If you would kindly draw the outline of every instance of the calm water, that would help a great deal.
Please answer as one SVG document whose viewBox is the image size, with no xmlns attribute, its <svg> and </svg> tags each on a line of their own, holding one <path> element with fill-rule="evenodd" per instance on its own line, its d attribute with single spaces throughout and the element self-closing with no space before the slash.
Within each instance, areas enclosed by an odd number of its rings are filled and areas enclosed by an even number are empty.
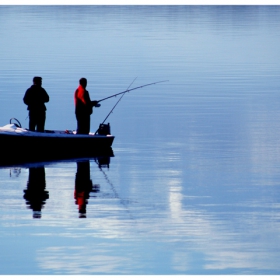
<svg viewBox="0 0 280 280">
<path fill-rule="evenodd" d="M 1 200 L 0 213 L 0 274 L 253 274 L 279 274 L 280 250 L 280 63 L 280 6 L 227 6 L 223 7 L 190 6 L 0 6 L 0 125 L 6 125 L 11 117 L 19 119 L 24 127 L 28 126 L 27 111 L 22 99 L 26 89 L 31 85 L 33 76 L 43 76 L 43 86 L 49 94 L 46 129 L 76 129 L 73 100 L 73 94 L 81 77 L 86 77 L 91 98 L 97 100 L 125 90 L 137 76 L 131 88 L 162 80 L 169 82 L 138 89 L 126 94 L 109 118 L 112 132 L 116 137 L 113 147 L 114 155 L 108 165 L 100 165 L 95 158 L 82 161 L 66 161 L 4 167 L 0 169 Z M 95 131 L 118 100 L 114 98 L 103 102 L 101 107 L 94 109 L 90 130 Z M 17 147 L 1 147 L 6 151 L 25 148 L 19 143 Z M 83 205 L 81 192 L 88 197 Z M 93 190 L 89 193 L 88 184 L 93 184 Z"/>
</svg>

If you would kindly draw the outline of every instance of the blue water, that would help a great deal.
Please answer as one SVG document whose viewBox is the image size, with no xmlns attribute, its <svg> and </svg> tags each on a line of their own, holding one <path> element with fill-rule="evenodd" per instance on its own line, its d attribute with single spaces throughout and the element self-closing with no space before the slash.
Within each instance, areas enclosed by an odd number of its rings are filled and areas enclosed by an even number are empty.
<svg viewBox="0 0 280 280">
<path fill-rule="evenodd" d="M 86 213 L 80 214 L 75 199 L 77 161 L 44 162 L 31 165 L 7 166 L 0 169 L 1 200 L 0 213 L 0 274 L 130 274 L 134 275 L 183 274 L 279 274 L 280 245 L 280 94 L 280 6 L 0 6 L 0 125 L 6 125 L 11 117 L 19 119 L 23 127 L 28 127 L 27 111 L 22 99 L 34 76 L 43 76 L 43 86 L 51 97 L 47 107 L 46 129 L 76 129 L 73 95 L 81 77 L 86 77 L 91 98 L 97 100 L 125 90 L 136 77 L 131 88 L 162 80 L 169 81 L 126 93 L 106 122 L 110 122 L 112 134 L 116 137 L 113 146 L 114 157 L 110 158 L 109 165 L 98 166 L 97 159 L 84 160 L 91 167 L 84 184 L 90 180 L 95 189 L 87 200 Z M 32 192 L 44 207 L 39 211 L 34 211 L 24 196 L 28 188 L 29 174 L 33 170 L 46 173 L 39 182 L 38 177 Z M 113 98 L 103 102 L 100 108 L 95 108 L 91 120 L 91 130 L 95 131 L 119 99 Z M 19 143 L 17 147 L 2 147 L 3 151 L 26 148 Z"/>
</svg>

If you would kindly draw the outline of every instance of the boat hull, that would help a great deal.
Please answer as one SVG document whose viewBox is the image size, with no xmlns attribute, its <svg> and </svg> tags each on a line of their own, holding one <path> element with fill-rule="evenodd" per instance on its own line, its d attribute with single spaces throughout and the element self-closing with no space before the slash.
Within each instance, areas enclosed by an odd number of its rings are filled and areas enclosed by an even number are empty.
<svg viewBox="0 0 280 280">
<path fill-rule="evenodd" d="M 69 134 L 71 135 L 64 134 L 60 135 L 57 133 L 36 133 L 36 135 L 10 133 L 0 133 L 0 143 L 2 151 L 0 159 L 0 165 L 10 163 L 27 162 L 48 160 L 76 158 L 83 157 L 92 157 L 108 155 L 112 153 L 111 147 L 115 137 L 111 135 L 81 135 Z"/>
</svg>

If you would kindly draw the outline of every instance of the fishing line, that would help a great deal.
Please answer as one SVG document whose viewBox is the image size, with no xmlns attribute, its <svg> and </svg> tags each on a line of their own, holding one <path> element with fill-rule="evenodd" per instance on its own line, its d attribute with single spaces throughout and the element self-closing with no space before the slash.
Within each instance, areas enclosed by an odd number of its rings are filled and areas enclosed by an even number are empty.
<svg viewBox="0 0 280 280">
<path fill-rule="evenodd" d="M 126 210 L 131 220 L 133 220 L 137 225 L 137 222 L 133 216 L 127 205 L 128 204 L 124 202 L 127 201 L 129 202 L 128 198 L 127 200 L 120 198 L 114 186 L 109 179 L 107 175 L 103 170 L 101 165 L 98 163 L 97 158 L 94 158 L 95 163 L 97 164 L 99 169 L 103 174 L 105 178 L 105 179 L 111 187 L 112 190 L 114 194 L 114 198 L 117 198 Z"/>
<path fill-rule="evenodd" d="M 123 92 L 123 93 L 117 102 L 109 113 L 106 117 L 102 123 L 103 125 L 104 123 L 113 111 L 114 109 L 123 97 L 124 95 L 127 91 L 137 78 L 137 76 L 131 83 L 128 87 L 126 91 Z"/>
<path fill-rule="evenodd" d="M 113 111 L 114 109 L 120 101 L 124 95 L 127 91 L 137 78 L 138 77 L 134 78 L 135 79 L 131 82 L 126 91 L 122 92 L 122 95 L 112 109 L 101 124 L 100 124 L 98 129 L 96 130 L 95 134 L 97 134 L 97 133 L 104 123 Z"/>
</svg>

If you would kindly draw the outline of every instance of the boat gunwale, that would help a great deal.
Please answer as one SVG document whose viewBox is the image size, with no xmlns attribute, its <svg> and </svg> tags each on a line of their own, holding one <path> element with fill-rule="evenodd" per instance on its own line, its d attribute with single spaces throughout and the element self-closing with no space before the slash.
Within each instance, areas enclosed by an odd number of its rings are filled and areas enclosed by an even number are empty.
<svg viewBox="0 0 280 280">
<path fill-rule="evenodd" d="M 55 130 L 51 132 L 41 132 L 21 131 L 15 131 L 17 130 L 12 131 L 2 130 L 0 127 L 0 136 L 3 135 L 19 137 L 24 137 L 51 138 L 87 138 L 85 139 L 92 138 L 112 138 L 116 137 L 110 134 L 105 135 L 93 134 L 78 134 L 68 133 L 64 131 Z"/>
</svg>

